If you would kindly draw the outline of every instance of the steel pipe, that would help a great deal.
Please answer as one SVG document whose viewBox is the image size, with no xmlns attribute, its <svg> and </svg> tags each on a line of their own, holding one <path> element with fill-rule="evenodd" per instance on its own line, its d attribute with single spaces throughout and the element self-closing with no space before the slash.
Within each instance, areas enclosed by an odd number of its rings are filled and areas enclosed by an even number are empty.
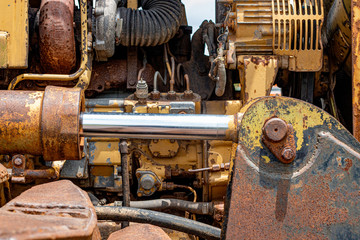
<svg viewBox="0 0 360 240">
<path fill-rule="evenodd" d="M 236 120 L 237 116 L 227 115 L 211 115 L 189 114 L 135 114 L 113 113 L 103 113 L 96 112 L 92 113 L 81 113 L 81 123 L 83 131 L 82 135 L 86 137 L 115 137 L 119 138 L 166 139 L 208 140 L 236 140 Z"/>
</svg>

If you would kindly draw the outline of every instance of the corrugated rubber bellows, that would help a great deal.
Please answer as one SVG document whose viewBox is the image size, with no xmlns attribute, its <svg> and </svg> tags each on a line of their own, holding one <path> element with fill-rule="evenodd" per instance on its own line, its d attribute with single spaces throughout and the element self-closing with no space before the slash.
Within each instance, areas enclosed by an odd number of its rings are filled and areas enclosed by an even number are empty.
<svg viewBox="0 0 360 240">
<path fill-rule="evenodd" d="M 120 7 L 120 16 L 123 20 L 123 26 L 120 40 L 120 44 L 124 46 L 144 46 L 142 47 L 160 45 L 167 42 L 174 37 L 180 26 L 181 15 L 181 5 L 179 0 L 142 0 L 141 5 L 142 9 L 138 9 L 134 10 L 129 8 Z"/>
</svg>

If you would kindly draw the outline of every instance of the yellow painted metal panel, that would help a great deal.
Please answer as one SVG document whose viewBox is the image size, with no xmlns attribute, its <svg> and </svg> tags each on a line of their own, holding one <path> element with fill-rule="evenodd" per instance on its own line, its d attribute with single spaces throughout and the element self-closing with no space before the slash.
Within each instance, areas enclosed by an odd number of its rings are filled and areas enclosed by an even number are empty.
<svg viewBox="0 0 360 240">
<path fill-rule="evenodd" d="M 352 71 L 353 99 L 353 133 L 356 139 L 360 142 L 360 60 L 359 56 L 360 50 L 360 32 L 358 28 L 360 19 L 360 0 L 352 0 L 352 7 L 352 59 L 353 67 Z"/>
<path fill-rule="evenodd" d="M 7 55 L 8 61 L 7 68 L 28 68 L 28 37 L 29 33 L 28 18 L 28 0 L 0 0 L 0 30 L 9 33 L 8 38 Z M 2 65 L 0 68 L 4 68 Z"/>
<path fill-rule="evenodd" d="M 0 68 L 7 68 L 8 64 L 8 53 L 7 55 L 8 49 L 7 50 L 8 41 L 8 33 L 3 31 L 0 31 Z"/>
</svg>

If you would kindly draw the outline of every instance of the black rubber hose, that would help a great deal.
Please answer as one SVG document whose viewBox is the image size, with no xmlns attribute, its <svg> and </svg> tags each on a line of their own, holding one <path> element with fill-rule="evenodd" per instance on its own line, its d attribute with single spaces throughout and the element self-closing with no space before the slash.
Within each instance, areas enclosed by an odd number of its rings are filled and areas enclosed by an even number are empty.
<svg viewBox="0 0 360 240">
<path fill-rule="evenodd" d="M 220 239 L 221 229 L 199 222 L 181 217 L 173 215 L 149 210 L 132 208 L 124 207 L 101 207 L 97 206 L 95 207 L 98 219 L 99 220 L 126 221 L 151 224 L 157 226 L 166 228 L 194 235 L 207 239 L 211 239 L 216 240 Z"/>
<path fill-rule="evenodd" d="M 157 200 L 137 201 L 131 201 L 130 203 L 130 207 L 144 209 L 158 210 L 173 209 L 171 210 L 187 211 L 191 213 L 202 215 L 212 215 L 213 213 L 213 207 L 212 203 L 204 202 L 192 202 L 183 200 L 175 199 L 155 199 Z M 121 206 L 122 206 L 122 202 L 118 201 L 114 202 L 114 207 Z"/>
<path fill-rule="evenodd" d="M 179 28 L 182 15 L 181 5 L 179 0 L 142 0 L 141 3 L 142 10 L 137 9 L 135 10 L 128 8 L 120 7 L 120 16 L 123 20 L 123 26 L 120 39 L 120 44 L 124 46 L 140 46 L 144 47 L 161 45 L 169 41 L 177 32 Z"/>
</svg>

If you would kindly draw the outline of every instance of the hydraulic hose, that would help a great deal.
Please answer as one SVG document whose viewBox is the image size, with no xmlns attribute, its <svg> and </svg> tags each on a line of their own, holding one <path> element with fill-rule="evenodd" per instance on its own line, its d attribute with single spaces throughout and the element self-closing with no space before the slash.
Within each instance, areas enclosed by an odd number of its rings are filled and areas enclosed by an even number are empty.
<svg viewBox="0 0 360 240">
<path fill-rule="evenodd" d="M 98 219 L 99 220 L 126 221 L 142 223 L 146 223 L 161 227 L 183 232 L 201 237 L 207 239 L 211 239 L 216 240 L 220 239 L 221 229 L 199 222 L 169 214 L 147 210 L 141 209 L 132 208 L 124 207 L 101 207 L 97 206 L 95 207 Z"/>
<path fill-rule="evenodd" d="M 157 200 L 137 201 L 131 201 L 130 203 L 130 207 L 144 209 L 158 210 L 173 209 L 171 210 L 187 211 L 191 213 L 203 215 L 212 215 L 213 213 L 213 207 L 212 203 L 204 202 L 192 202 L 183 200 L 175 199 L 155 199 Z M 114 208 L 117 208 L 118 206 L 122 206 L 122 202 L 117 200 L 114 204 Z"/>
<path fill-rule="evenodd" d="M 123 20 L 123 25 L 120 40 L 120 44 L 124 46 L 155 46 L 163 44 L 169 41 L 177 32 L 180 26 L 180 22 L 182 14 L 181 9 L 181 5 L 179 0 L 142 0 L 141 3 L 142 10 L 121 7 L 119 10 L 120 12 L 120 16 Z"/>
</svg>

